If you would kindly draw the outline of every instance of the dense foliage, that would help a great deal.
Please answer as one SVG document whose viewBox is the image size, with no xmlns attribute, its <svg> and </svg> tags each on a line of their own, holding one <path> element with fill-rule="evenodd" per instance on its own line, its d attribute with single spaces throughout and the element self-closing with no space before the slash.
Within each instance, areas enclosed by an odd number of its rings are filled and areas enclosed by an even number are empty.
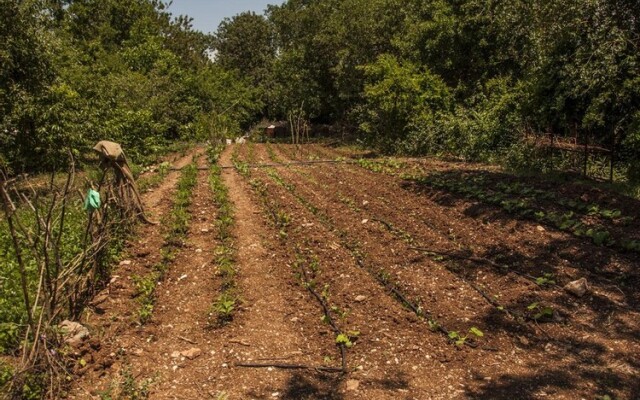
<svg viewBox="0 0 640 400">
<path fill-rule="evenodd" d="M 474 160 L 502 160 L 526 164 L 530 143 L 524 136 L 545 133 L 615 150 L 616 157 L 630 167 L 640 156 L 640 9 L 633 0 L 566 0 L 549 2 L 541 0 L 288 0 L 281 5 L 269 7 L 265 16 L 241 14 L 222 23 L 216 38 L 217 57 L 224 68 L 248 74 L 259 84 L 265 115 L 273 119 L 286 118 L 287 112 L 300 107 L 317 122 L 340 123 L 356 129 L 364 141 L 385 151 L 421 154 L 451 154 Z"/>
<path fill-rule="evenodd" d="M 97 139 L 120 140 L 134 157 L 152 154 L 172 141 L 238 133 L 262 117 L 285 120 L 293 110 L 317 122 L 339 124 L 368 144 L 386 152 L 417 154 L 450 154 L 470 160 L 506 161 L 530 167 L 531 137 L 545 133 L 612 150 L 629 177 L 640 175 L 632 161 L 640 159 L 640 71 L 638 47 L 640 43 L 640 8 L 631 0 L 564 0 L 551 2 L 539 0 L 289 0 L 269 7 L 264 15 L 246 12 L 224 20 L 213 37 L 192 30 L 188 17 L 172 18 L 161 0 L 0 0 L 0 163 L 14 171 L 54 166 L 66 159 L 68 150 L 78 151 Z"/>
<path fill-rule="evenodd" d="M 171 141 L 201 139 L 224 130 L 246 128 L 254 119 L 261 105 L 250 82 L 212 63 L 209 57 L 212 38 L 192 30 L 188 17 L 173 18 L 165 9 L 165 3 L 156 0 L 0 0 L 0 164 L 17 172 L 58 166 L 67 160 L 69 149 L 78 154 L 98 140 L 107 139 L 122 143 L 133 158 L 154 154 Z"/>
</svg>

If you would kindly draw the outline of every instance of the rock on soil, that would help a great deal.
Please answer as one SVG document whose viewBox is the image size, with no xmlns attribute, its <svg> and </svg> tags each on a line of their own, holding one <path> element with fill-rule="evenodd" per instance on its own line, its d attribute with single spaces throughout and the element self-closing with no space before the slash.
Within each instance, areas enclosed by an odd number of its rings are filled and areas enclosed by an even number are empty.
<svg viewBox="0 0 640 400">
<path fill-rule="evenodd" d="M 589 287 L 586 278 L 582 278 L 575 281 L 570 282 L 564 286 L 564 289 L 571 294 L 577 297 L 581 297 L 585 295 L 589 289 Z"/>
<path fill-rule="evenodd" d="M 202 350 L 199 348 L 191 348 L 191 349 L 183 351 L 180 354 L 186 358 L 190 360 L 192 360 L 198 357 L 202 354 Z"/>
<path fill-rule="evenodd" d="M 358 390 L 360 382 L 357 380 L 348 380 L 346 384 L 346 390 L 349 391 L 354 391 Z"/>
<path fill-rule="evenodd" d="M 90 336 L 88 329 L 79 323 L 67 320 L 64 320 L 59 326 L 63 336 L 63 341 L 70 346 L 76 348 L 80 346 L 84 340 Z"/>
</svg>

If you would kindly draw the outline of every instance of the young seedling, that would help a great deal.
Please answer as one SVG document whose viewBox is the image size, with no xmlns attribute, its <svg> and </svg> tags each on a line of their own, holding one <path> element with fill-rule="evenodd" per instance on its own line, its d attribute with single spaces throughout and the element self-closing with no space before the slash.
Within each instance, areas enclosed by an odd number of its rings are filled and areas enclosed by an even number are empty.
<svg viewBox="0 0 640 400">
<path fill-rule="evenodd" d="M 551 273 L 544 273 L 542 277 L 537 277 L 535 282 L 540 286 L 553 285 L 557 284 L 556 283 L 554 275 Z"/>
<path fill-rule="evenodd" d="M 478 338 L 484 336 L 484 334 L 481 330 L 476 327 L 471 327 L 468 332 L 467 335 L 463 336 L 457 331 L 450 331 L 448 334 L 449 339 L 457 346 L 460 347 L 464 345 L 469 337 L 469 334 L 473 335 Z"/>
<path fill-rule="evenodd" d="M 554 311 L 553 307 L 543 306 L 536 302 L 535 302 L 527 306 L 528 316 L 534 320 L 537 321 L 545 320 L 549 320 L 553 317 Z"/>
</svg>

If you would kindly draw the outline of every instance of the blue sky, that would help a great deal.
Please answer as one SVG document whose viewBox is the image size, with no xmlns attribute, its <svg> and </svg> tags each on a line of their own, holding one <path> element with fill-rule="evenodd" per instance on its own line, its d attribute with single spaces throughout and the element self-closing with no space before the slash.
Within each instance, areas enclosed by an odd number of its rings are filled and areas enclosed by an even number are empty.
<svg viewBox="0 0 640 400">
<path fill-rule="evenodd" d="M 252 11 L 262 15 L 268 4 L 281 4 L 284 0 L 173 0 L 173 3 L 168 10 L 175 16 L 182 15 L 187 15 L 193 18 L 193 29 L 207 33 L 211 33 L 216 31 L 219 24 L 225 17 L 231 17 L 243 11 Z"/>
</svg>

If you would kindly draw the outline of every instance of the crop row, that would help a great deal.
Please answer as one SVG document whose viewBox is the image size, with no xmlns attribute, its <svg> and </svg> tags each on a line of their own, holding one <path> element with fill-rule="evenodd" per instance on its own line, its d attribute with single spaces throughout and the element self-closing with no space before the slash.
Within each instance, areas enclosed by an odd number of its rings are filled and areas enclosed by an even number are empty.
<svg viewBox="0 0 640 400">
<path fill-rule="evenodd" d="M 161 251 L 161 260 L 152 267 L 152 271 L 143 276 L 134 276 L 133 280 L 136 288 L 136 297 L 140 306 L 138 310 L 138 321 L 142 324 L 146 323 L 152 316 L 156 297 L 156 286 L 164 277 L 167 270 L 183 246 L 188 232 L 191 215 L 189 211 L 193 189 L 197 182 L 197 167 L 192 163 L 183 168 L 181 176 L 178 182 L 174 203 L 169 214 L 163 221 L 163 226 L 167 227 L 164 237 L 164 241 Z"/>
<path fill-rule="evenodd" d="M 210 159 L 211 165 L 209 177 L 209 184 L 217 210 L 216 221 L 217 235 L 220 243 L 215 252 L 215 264 L 217 268 L 217 273 L 222 279 L 220 294 L 213 304 L 209 314 L 210 326 L 220 326 L 232 321 L 239 300 L 235 280 L 237 272 L 235 266 L 235 250 L 233 242 L 232 229 L 234 222 L 234 210 L 229 198 L 228 188 L 222 183 L 221 168 L 216 164 L 221 148 L 215 148 L 210 153 Z"/>
<path fill-rule="evenodd" d="M 446 190 L 460 195 L 496 206 L 511 214 L 524 218 L 533 220 L 572 234 L 578 237 L 589 237 L 595 245 L 612 247 L 631 252 L 640 252 L 640 241 L 621 237 L 615 238 L 604 226 L 582 221 L 576 213 L 581 212 L 587 215 L 596 215 L 611 219 L 618 219 L 625 223 L 629 223 L 632 217 L 623 217 L 619 210 L 611 210 L 602 208 L 596 204 L 587 204 L 581 200 L 568 200 L 559 198 L 554 194 L 517 183 L 510 184 L 504 183 L 496 185 L 497 190 L 485 189 L 483 177 L 475 177 L 464 179 L 456 179 L 448 175 L 435 175 L 422 178 L 415 178 L 416 182 L 441 190 Z M 541 200 L 553 201 L 558 204 L 573 207 L 576 211 L 569 211 L 564 213 L 553 211 L 546 211 L 536 205 Z M 513 199 L 514 194 L 519 196 Z"/>
<path fill-rule="evenodd" d="M 279 237 L 283 244 L 290 246 L 291 251 L 295 256 L 295 260 L 292 264 L 292 271 L 300 285 L 309 292 L 313 299 L 317 301 L 322 310 L 322 321 L 328 324 L 334 333 L 336 345 L 340 351 L 341 367 L 314 367 L 318 370 L 328 372 L 346 372 L 346 349 L 351 347 L 359 334 L 357 331 L 342 331 L 337 324 L 335 313 L 339 313 L 338 308 L 330 305 L 328 295 L 328 285 L 323 285 L 319 280 L 320 264 L 317 257 L 313 253 L 309 246 L 304 246 L 304 250 L 294 242 L 289 242 L 291 231 L 291 216 L 282 210 L 269 194 L 267 186 L 258 178 L 251 179 L 250 171 L 242 168 L 242 162 L 236 160 L 235 164 L 238 171 L 249 180 L 250 184 L 267 214 L 269 219 L 278 233 Z M 323 288 L 322 292 L 318 292 L 319 287 Z M 324 362 L 329 362 L 331 358 L 327 358 Z"/>
</svg>

